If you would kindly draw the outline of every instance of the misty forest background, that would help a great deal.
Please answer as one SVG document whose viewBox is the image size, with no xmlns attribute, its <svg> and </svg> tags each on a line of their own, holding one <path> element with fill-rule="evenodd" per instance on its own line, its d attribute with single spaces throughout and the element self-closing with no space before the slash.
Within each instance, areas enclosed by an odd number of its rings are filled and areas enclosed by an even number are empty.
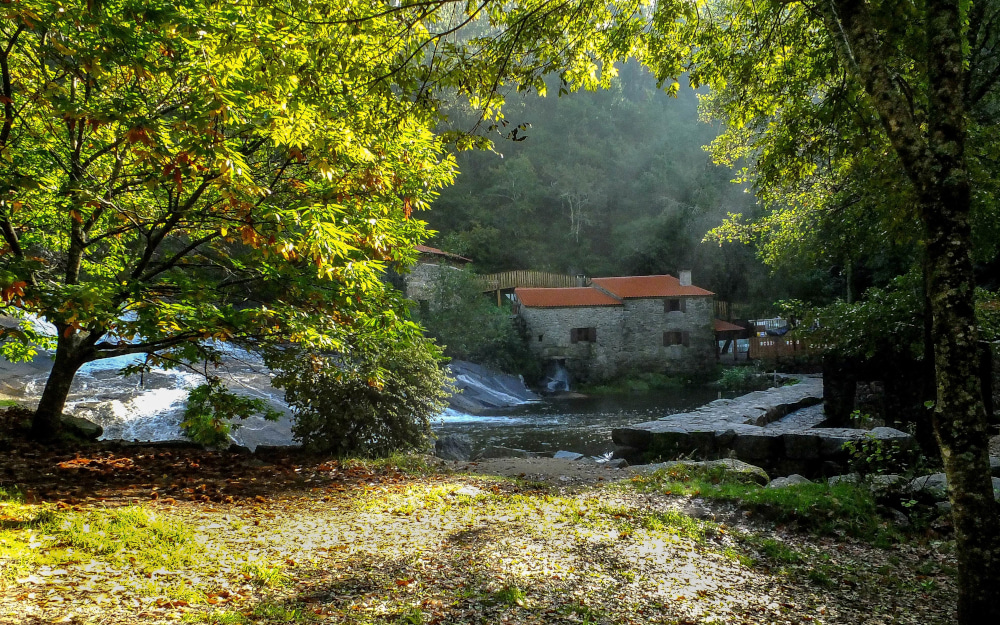
<svg viewBox="0 0 1000 625">
<path fill-rule="evenodd" d="M 740 169 L 715 164 L 706 148 L 721 132 L 721 124 L 700 110 L 699 94 L 685 85 L 673 95 L 657 87 L 651 73 L 634 62 L 623 65 L 612 89 L 594 92 L 582 91 L 559 96 L 559 79 L 549 80 L 549 96 L 510 94 L 505 109 L 506 126 L 492 129 L 479 125 L 495 139 L 495 151 L 467 151 L 458 153 L 460 173 L 455 184 L 445 188 L 425 218 L 436 234 L 428 244 L 473 259 L 472 270 L 479 273 L 526 269 L 593 276 L 671 274 L 685 268 L 693 269 L 695 283 L 716 293 L 718 299 L 743 304 L 742 312 L 755 315 L 775 314 L 774 301 L 799 298 L 820 306 L 838 299 L 854 300 L 872 286 L 883 286 L 914 265 L 916 249 L 911 245 L 883 245 L 888 239 L 867 247 L 834 240 L 844 233 L 831 233 L 830 240 L 803 253 L 766 266 L 753 244 L 720 243 L 706 235 L 731 213 L 741 214 L 748 223 L 762 216 L 751 183 Z M 477 112 L 455 106 L 449 112 L 451 128 L 469 131 L 480 123 Z M 990 287 L 990 268 L 979 266 L 980 283 Z M 823 231 L 802 232 L 803 239 L 824 241 Z M 852 248 L 850 264 L 836 250 Z"/>
<path fill-rule="evenodd" d="M 825 300 L 844 295 L 844 270 L 835 264 L 804 263 L 795 269 L 779 268 L 775 274 L 759 260 L 751 246 L 702 241 L 730 212 L 752 217 L 757 205 L 748 183 L 733 183 L 741 171 L 715 165 L 705 147 L 721 132 L 718 124 L 699 117 L 699 96 L 690 88 L 681 88 L 675 97 L 658 88 L 649 72 L 636 64 L 627 64 L 611 90 L 573 93 L 557 98 L 558 80 L 551 81 L 548 98 L 533 94 L 509 96 L 505 114 L 508 125 L 494 130 L 495 152 L 469 151 L 457 155 L 461 173 L 453 186 L 445 188 L 425 218 L 437 234 L 429 244 L 473 259 L 472 270 L 482 273 L 527 269 L 593 276 L 662 274 L 691 267 L 696 284 L 714 291 L 720 299 L 750 304 L 753 311 L 764 312 L 776 300 L 791 296 Z M 449 111 L 454 129 L 470 130 L 479 119 L 468 109 Z"/>
</svg>

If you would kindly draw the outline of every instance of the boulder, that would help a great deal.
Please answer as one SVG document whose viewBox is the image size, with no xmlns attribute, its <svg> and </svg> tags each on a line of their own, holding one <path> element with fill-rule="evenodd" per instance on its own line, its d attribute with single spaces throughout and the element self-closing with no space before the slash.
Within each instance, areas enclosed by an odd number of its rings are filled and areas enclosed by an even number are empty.
<svg viewBox="0 0 1000 625">
<path fill-rule="evenodd" d="M 442 437 L 436 440 L 434 454 L 435 456 L 444 460 L 463 461 L 467 461 L 471 458 L 472 450 L 471 439 L 465 435 L 453 435 L 455 434 Z"/>
<path fill-rule="evenodd" d="M 989 458 L 991 476 L 995 477 L 1000 477 L 1000 457 L 990 456 Z"/>
<path fill-rule="evenodd" d="M 905 478 L 896 474 L 877 474 L 870 477 L 869 488 L 874 495 L 879 496 L 902 489 L 905 485 Z"/>
<path fill-rule="evenodd" d="M 735 474 L 744 480 L 748 479 L 760 485 L 768 484 L 769 477 L 764 469 L 734 458 L 705 461 L 671 461 L 646 465 L 640 465 L 632 468 L 645 472 L 651 472 L 661 469 L 669 469 L 675 467 L 683 467 L 695 470 L 709 470 L 720 467 L 727 473 Z"/>
<path fill-rule="evenodd" d="M 554 459 L 579 460 L 584 458 L 584 454 L 569 451 L 561 450 L 556 452 L 553 456 Z"/>
<path fill-rule="evenodd" d="M 889 427 L 875 427 L 868 433 L 868 437 L 890 443 L 904 449 L 912 448 L 915 444 L 915 440 L 913 436 L 905 432 Z"/>
<path fill-rule="evenodd" d="M 782 477 L 776 478 L 767 484 L 767 488 L 782 488 L 800 484 L 813 483 L 807 478 L 798 474 L 793 474 L 786 477 Z"/>
<path fill-rule="evenodd" d="M 806 431 L 787 433 L 782 436 L 786 458 L 796 460 L 817 460 L 820 456 L 820 437 L 817 433 L 806 430 Z"/>
<path fill-rule="evenodd" d="M 940 501 L 944 501 L 948 499 L 947 490 L 947 479 L 945 473 L 937 473 L 929 475 L 923 476 L 914 479 L 907 485 L 906 490 L 910 493 L 915 495 L 922 496 Z M 997 501 L 1000 501 L 1000 478 L 993 477 L 992 482 L 994 497 Z"/>
<path fill-rule="evenodd" d="M 860 475 L 856 473 L 848 473 L 850 474 L 832 476 L 828 479 L 828 483 L 830 486 L 834 486 L 838 484 L 858 484 L 860 481 Z"/>
<path fill-rule="evenodd" d="M 910 482 L 906 490 L 910 493 L 916 495 L 922 495 L 937 500 L 947 500 L 947 479 L 944 473 L 936 473 L 928 475 L 917 477 Z"/>
<path fill-rule="evenodd" d="M 624 468 L 629 466 L 628 462 L 623 458 L 613 458 L 604 463 L 607 466 L 612 468 L 619 469 Z"/>
<path fill-rule="evenodd" d="M 732 449 L 739 458 L 750 460 L 770 460 L 780 455 L 778 451 L 781 441 L 780 433 L 759 428 L 757 432 L 748 432 L 745 428 L 741 428 L 732 444 Z"/>
<path fill-rule="evenodd" d="M 64 431 L 80 439 L 87 440 L 96 440 L 103 434 L 103 430 L 102 426 L 80 417 L 64 414 L 61 418 L 62 427 Z"/>
</svg>

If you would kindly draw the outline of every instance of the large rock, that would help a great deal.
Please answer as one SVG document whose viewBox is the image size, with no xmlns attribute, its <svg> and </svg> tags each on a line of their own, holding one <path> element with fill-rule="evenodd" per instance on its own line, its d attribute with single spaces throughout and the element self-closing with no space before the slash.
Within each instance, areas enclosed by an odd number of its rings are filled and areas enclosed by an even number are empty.
<svg viewBox="0 0 1000 625">
<path fill-rule="evenodd" d="M 731 444 L 732 449 L 740 459 L 751 461 L 759 460 L 770 461 L 780 456 L 781 438 L 782 433 L 753 426 L 743 426 L 736 430 L 737 434 L 736 438 Z"/>
<path fill-rule="evenodd" d="M 459 391 L 448 400 L 451 408 L 469 414 L 480 414 L 488 410 L 518 405 L 539 400 L 538 396 L 527 388 L 521 377 L 495 372 L 474 363 L 456 360 L 447 365 L 455 380 L 455 387 Z"/>
<path fill-rule="evenodd" d="M 875 427 L 866 435 L 870 438 L 894 445 L 904 449 L 909 449 L 914 447 L 916 442 L 913 436 L 905 432 L 889 427 Z"/>
<path fill-rule="evenodd" d="M 102 426 L 83 418 L 65 414 L 61 418 L 62 427 L 64 431 L 80 439 L 96 441 L 103 434 L 103 430 Z"/>
<path fill-rule="evenodd" d="M 769 475 L 761 468 L 734 458 L 727 458 L 707 461 L 691 461 L 683 460 L 663 462 L 654 464 L 636 466 L 631 468 L 644 472 L 651 472 L 661 469 L 668 469 L 676 467 L 681 467 L 696 471 L 702 470 L 706 471 L 721 468 L 723 473 L 734 475 L 742 481 L 751 481 L 763 486 L 769 482 Z"/>
<path fill-rule="evenodd" d="M 1000 477 L 1000 458 L 992 456 L 989 457 L 990 469 L 991 475 L 994 477 Z"/>
<path fill-rule="evenodd" d="M 444 460 L 465 461 L 471 459 L 472 449 L 471 439 L 465 435 L 453 435 L 443 436 L 435 441 L 435 451 L 434 455 Z"/>
<path fill-rule="evenodd" d="M 782 477 L 776 478 L 767 484 L 767 488 L 782 488 L 802 484 L 808 484 L 813 483 L 809 479 L 801 475 L 793 474 L 786 477 Z"/>
<path fill-rule="evenodd" d="M 942 501 L 948 499 L 947 490 L 947 476 L 943 473 L 936 473 L 916 478 L 909 483 L 906 490 L 912 494 Z M 1000 501 L 1000 478 L 993 476 L 992 481 L 994 496 L 996 500 Z"/>
</svg>

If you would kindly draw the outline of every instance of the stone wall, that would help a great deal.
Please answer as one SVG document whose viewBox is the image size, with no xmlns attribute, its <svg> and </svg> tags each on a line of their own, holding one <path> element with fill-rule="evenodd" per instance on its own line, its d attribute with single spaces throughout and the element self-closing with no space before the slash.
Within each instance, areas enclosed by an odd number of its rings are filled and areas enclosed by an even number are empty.
<svg viewBox="0 0 1000 625">
<path fill-rule="evenodd" d="M 680 374 L 705 372 L 714 366 L 715 360 L 714 325 L 714 306 L 712 297 L 687 297 L 684 311 L 665 312 L 664 299 L 657 298 L 628 299 L 624 301 L 625 316 L 624 357 L 619 363 L 620 368 L 631 367 Z M 663 332 L 688 332 L 688 345 L 663 345 Z"/>
<path fill-rule="evenodd" d="M 410 272 L 404 276 L 405 286 L 405 295 L 408 299 L 416 301 L 431 301 L 435 283 L 442 272 L 462 270 L 444 263 L 429 263 L 421 262 L 414 266 Z"/>
<path fill-rule="evenodd" d="M 622 357 L 624 326 L 623 308 L 619 306 L 599 307 L 532 308 L 522 307 L 520 313 L 528 329 L 529 346 L 534 354 L 543 360 L 561 359 L 575 381 L 594 381 L 614 376 Z M 574 344 L 571 340 L 572 328 L 596 328 L 596 343 L 581 341 Z"/>
<path fill-rule="evenodd" d="M 700 373 L 711 369 L 716 361 L 713 322 L 714 309 L 712 297 L 688 297 L 684 311 L 664 312 L 664 298 L 627 299 L 622 306 L 543 308 L 522 307 L 521 315 L 527 325 L 530 349 L 542 360 L 562 359 L 575 381 L 592 382 L 603 380 L 634 369 L 672 374 Z M 572 328 L 596 328 L 596 342 L 581 341 L 574 344 L 571 340 Z M 688 345 L 663 345 L 663 334 L 668 331 L 688 332 Z"/>
</svg>

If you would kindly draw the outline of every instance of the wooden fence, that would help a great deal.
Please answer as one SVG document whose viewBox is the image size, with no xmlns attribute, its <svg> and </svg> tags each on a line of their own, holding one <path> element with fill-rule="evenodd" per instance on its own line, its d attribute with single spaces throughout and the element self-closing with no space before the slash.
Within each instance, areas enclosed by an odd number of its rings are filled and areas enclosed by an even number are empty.
<svg viewBox="0 0 1000 625">
<path fill-rule="evenodd" d="M 727 321 L 731 321 L 739 319 L 747 319 L 752 317 L 753 306 L 750 304 L 720 300 L 715 300 L 715 317 Z"/>
<path fill-rule="evenodd" d="M 487 292 L 508 290 L 520 287 L 545 288 L 572 287 L 580 286 L 581 280 L 584 285 L 590 285 L 590 280 L 585 277 L 551 273 L 529 270 L 517 270 L 491 274 L 486 274 L 479 277 L 482 291 Z"/>
<path fill-rule="evenodd" d="M 769 336 L 765 337 L 750 337 L 749 342 L 748 359 L 761 359 L 770 360 L 800 356 L 807 356 L 818 352 L 820 348 L 808 341 L 802 339 L 788 338 L 776 336 Z"/>
</svg>

